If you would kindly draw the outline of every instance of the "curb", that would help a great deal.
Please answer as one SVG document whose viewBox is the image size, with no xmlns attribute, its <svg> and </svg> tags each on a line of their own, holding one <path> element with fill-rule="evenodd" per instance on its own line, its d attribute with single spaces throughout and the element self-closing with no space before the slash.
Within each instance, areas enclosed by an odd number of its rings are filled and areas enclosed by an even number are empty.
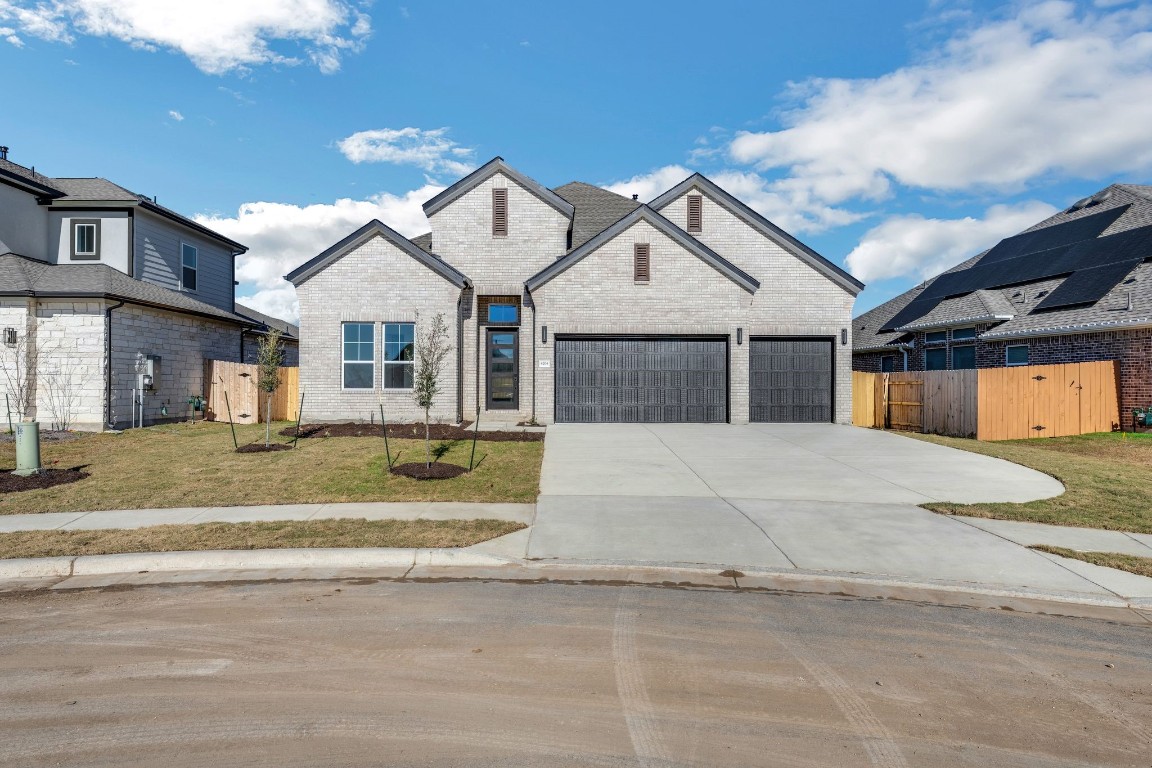
<svg viewBox="0 0 1152 768">
<path fill-rule="evenodd" d="M 158 585 L 168 583 L 298 580 L 369 577 L 415 581 L 464 580 L 541 583 L 633 585 L 839 596 L 866 599 L 887 599 L 963 607 L 990 608 L 1022 612 L 1127 621 L 1152 626 L 1152 598 L 1131 599 L 1088 593 L 1052 593 L 1021 587 L 999 587 L 976 583 L 928 582 L 864 574 L 781 570 L 708 564 L 601 561 L 532 561 L 481 554 L 463 549 L 290 549 L 152 553 L 0 560 L 0 592 L 48 589 L 79 589 L 118 585 Z"/>
</svg>

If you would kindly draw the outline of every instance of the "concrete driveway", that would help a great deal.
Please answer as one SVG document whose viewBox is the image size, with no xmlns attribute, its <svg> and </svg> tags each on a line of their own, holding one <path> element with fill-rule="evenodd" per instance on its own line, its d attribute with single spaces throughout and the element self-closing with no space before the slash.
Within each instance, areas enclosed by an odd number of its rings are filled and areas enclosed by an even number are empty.
<svg viewBox="0 0 1152 768">
<path fill-rule="evenodd" d="M 958 518 L 938 515 L 915 506 L 927 502 L 1027 501 L 1059 495 L 1065 489 L 1057 480 L 1021 466 L 888 433 L 838 425 L 556 425 L 548 428 L 536 520 L 526 549 L 529 558 L 723 564 L 819 571 L 879 574 L 918 580 L 1007 584 L 1076 592 L 1085 591 L 1088 582 L 1050 559 Z"/>
</svg>

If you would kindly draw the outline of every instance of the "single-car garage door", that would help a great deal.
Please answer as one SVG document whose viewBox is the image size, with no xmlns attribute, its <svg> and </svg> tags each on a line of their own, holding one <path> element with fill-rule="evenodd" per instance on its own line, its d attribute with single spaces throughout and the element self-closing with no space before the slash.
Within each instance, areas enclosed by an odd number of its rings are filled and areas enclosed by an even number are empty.
<svg viewBox="0 0 1152 768">
<path fill-rule="evenodd" d="M 832 418 L 832 390 L 833 384 L 832 341 L 828 339 L 750 338 L 750 422 L 830 422 Z"/>
<path fill-rule="evenodd" d="M 562 423 L 667 422 L 725 422 L 727 418 L 727 342 L 723 339 L 687 338 L 560 338 L 555 342 L 555 420 Z"/>
</svg>

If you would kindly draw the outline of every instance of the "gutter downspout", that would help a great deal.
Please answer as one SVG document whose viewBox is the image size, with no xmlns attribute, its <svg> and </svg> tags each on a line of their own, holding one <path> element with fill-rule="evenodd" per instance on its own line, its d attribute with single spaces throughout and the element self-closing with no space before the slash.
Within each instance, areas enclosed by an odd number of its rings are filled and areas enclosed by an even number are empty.
<svg viewBox="0 0 1152 768">
<path fill-rule="evenodd" d="M 112 336 L 112 311 L 124 306 L 125 302 L 121 300 L 115 305 L 106 307 L 105 312 L 106 334 L 105 367 L 105 381 L 106 415 L 105 422 L 109 429 L 114 429 L 115 425 L 112 421 L 113 414 L 112 401 L 112 380 L 113 376 L 112 365 L 112 353 L 113 349 Z"/>
<path fill-rule="evenodd" d="M 906 372 L 908 371 L 909 360 L 908 355 L 908 347 L 902 347 L 903 359 L 903 371 Z"/>
<path fill-rule="evenodd" d="M 531 375 L 532 389 L 531 422 L 536 423 L 537 363 L 537 322 L 536 309 L 530 293 L 528 293 L 532 311 L 532 377 Z"/>
<path fill-rule="evenodd" d="M 464 356 L 463 347 L 464 332 L 463 301 L 468 288 L 463 288 L 457 302 L 457 370 L 456 374 L 457 394 L 457 423 L 462 423 L 464 410 L 463 399 L 464 386 L 463 379 L 464 374 L 463 369 Z"/>
</svg>

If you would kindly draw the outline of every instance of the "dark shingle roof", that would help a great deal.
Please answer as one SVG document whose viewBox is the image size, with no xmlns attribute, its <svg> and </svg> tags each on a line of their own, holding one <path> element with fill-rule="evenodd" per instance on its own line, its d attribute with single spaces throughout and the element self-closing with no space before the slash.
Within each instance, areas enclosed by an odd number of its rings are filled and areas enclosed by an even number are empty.
<svg viewBox="0 0 1152 768">
<path fill-rule="evenodd" d="M 13 254 L 0 254 L 0 295 L 32 295 L 63 298 L 108 298 L 169 309 L 252 326 L 253 321 L 194 299 L 182 293 L 138 280 L 104 264 L 53 264 Z"/>
<path fill-rule="evenodd" d="M 265 314 L 236 302 L 234 306 L 236 314 L 258 323 L 264 327 L 256 331 L 266 331 L 274 328 L 279 330 L 285 338 L 299 342 L 300 334 L 298 326 L 283 320 Z"/>
<path fill-rule="evenodd" d="M 432 253 L 432 233 L 431 232 L 411 238 L 410 237 L 410 242 L 428 253 Z"/>
<path fill-rule="evenodd" d="M 598 187 L 581 182 L 574 181 L 552 190 L 574 206 L 574 214 L 572 228 L 571 249 L 575 249 L 640 206 L 639 202 Z"/>
<path fill-rule="evenodd" d="M 945 299 L 927 314 L 904 324 L 901 329 L 880 332 L 898 313 L 938 278 L 934 278 L 856 318 L 854 322 L 854 350 L 859 351 L 871 350 L 905 337 L 905 330 L 958 324 L 964 311 L 975 309 L 976 298 L 1000 315 L 1007 306 L 1014 317 L 997 324 L 981 336 L 990 339 L 1035 335 L 1052 335 L 1072 330 L 1085 331 L 1152 324 L 1152 264 L 1146 262 L 1136 266 L 1095 302 L 1054 309 L 1042 309 L 1041 303 L 1066 280 L 1067 275 L 1057 275 L 1001 288 L 985 289 Z M 1098 235 L 1097 240 L 1152 225 L 1152 186 L 1115 184 L 1025 230 L 1021 234 L 1038 232 L 1058 225 L 1082 220 L 1106 211 L 1115 211 L 1118 216 Z M 954 267 L 945 274 L 960 272 L 978 263 L 987 250 Z M 1132 310 L 1128 309 L 1128 294 L 1132 296 Z M 1090 205 L 1083 205 L 1088 200 L 1096 200 Z"/>
<path fill-rule="evenodd" d="M 27 188 L 35 188 L 35 192 L 51 199 L 52 203 L 121 202 L 141 207 L 226 244 L 233 250 L 243 254 L 248 248 L 158 203 L 153 199 L 133 192 L 103 178 L 69 178 L 49 177 L 8 160 L 0 160 L 0 178 L 7 178 Z"/>
</svg>

